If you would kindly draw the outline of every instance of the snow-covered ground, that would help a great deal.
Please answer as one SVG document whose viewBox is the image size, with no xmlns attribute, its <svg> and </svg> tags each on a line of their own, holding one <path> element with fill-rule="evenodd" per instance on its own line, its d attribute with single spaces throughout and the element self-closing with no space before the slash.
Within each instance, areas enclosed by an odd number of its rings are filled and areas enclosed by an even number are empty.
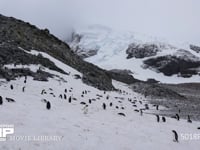
<svg viewBox="0 0 200 150">
<path fill-rule="evenodd" d="M 92 56 L 85 59 L 85 60 L 94 64 L 100 67 L 108 70 L 115 69 L 126 69 L 130 70 L 134 73 L 133 76 L 138 79 L 145 81 L 150 78 L 153 78 L 164 83 L 182 83 L 199 82 L 199 75 L 194 75 L 190 78 L 177 77 L 177 75 L 171 76 L 166 76 L 162 73 L 156 72 L 150 68 L 146 69 L 143 68 L 143 61 L 147 59 L 156 57 L 160 56 L 171 55 L 177 55 L 178 50 L 185 49 L 200 59 L 200 54 L 193 51 L 189 49 L 189 43 L 176 43 L 172 42 L 159 38 L 157 38 L 134 32 L 126 31 L 117 31 L 110 28 L 99 25 L 93 25 L 86 28 L 77 30 L 76 33 L 81 35 L 81 40 L 77 43 L 71 42 L 71 47 L 78 45 L 82 50 L 87 51 L 94 50 L 98 50 L 97 55 Z M 127 56 L 126 51 L 128 47 L 131 43 L 142 44 L 154 44 L 158 45 L 162 47 L 162 51 L 158 52 L 156 56 L 148 57 L 141 59 L 136 58 L 126 59 Z"/>
<path fill-rule="evenodd" d="M 33 81 L 32 77 L 28 77 L 26 83 L 24 83 L 25 78 L 23 77 L 11 82 L 6 82 L 1 79 L 0 88 L 0 94 L 3 98 L 3 105 L 0 105 L 0 124 L 13 124 L 16 132 L 8 137 L 36 136 L 58 136 L 60 140 L 54 141 L 26 141 L 24 140 L 12 141 L 8 138 L 8 140 L 0 143 L 0 149 L 5 150 L 34 150 L 38 149 L 43 150 L 114 150 L 144 150 L 148 149 L 153 150 L 157 149 L 170 150 L 174 149 L 179 150 L 198 150 L 200 145 L 200 140 L 198 127 L 200 126 L 199 122 L 188 123 L 184 120 L 177 121 L 171 118 L 166 118 L 166 123 L 161 120 L 158 124 L 156 116 L 149 114 L 157 109 L 149 104 L 150 110 L 144 110 L 142 115 L 134 110 L 142 109 L 148 102 L 142 95 L 135 93 L 124 84 L 113 80 L 113 85 L 123 92 L 105 92 L 83 84 L 81 80 L 74 77 L 75 74 L 81 74 L 72 68 L 58 61 L 47 54 L 42 53 L 43 56 L 48 58 L 65 71 L 70 73 L 70 75 L 64 75 L 60 73 L 46 69 L 45 70 L 53 74 L 58 75 L 51 79 L 47 82 Z M 198 139 L 184 140 L 184 137 L 181 138 L 181 134 L 186 135 L 198 135 Z M 179 143 L 173 141 L 174 138 L 172 130 L 176 130 L 179 136 Z M 51 110 L 46 110 L 46 104 L 43 99 L 51 102 Z M 5 97 L 13 98 L 16 102 L 6 102 Z M 102 104 L 106 103 L 106 110 L 103 109 Z M 125 113 L 125 118 L 117 113 Z M 32 51 L 31 54 L 38 54 L 38 51 Z M 71 96 L 73 100 L 69 103 L 68 98 Z M 42 90 L 46 90 L 46 94 L 41 94 Z M 10 90 L 10 85 L 13 85 L 14 89 Z M 87 94 L 82 94 L 83 91 L 87 91 Z M 22 89 L 25 85 L 25 90 L 23 93 Z M 66 93 L 67 99 L 63 98 Z M 86 105 L 80 104 L 85 101 Z M 62 98 L 58 98 L 61 93 Z M 12 64 L 8 67 L 14 67 Z M 88 103 L 91 98 L 91 104 Z M 32 65 L 28 67 L 34 68 Z M 133 108 L 134 102 L 136 106 Z M 117 110 L 116 106 L 120 107 Z M 109 106 L 111 102 L 113 105 Z M 97 94 L 102 96 L 97 96 Z"/>
</svg>

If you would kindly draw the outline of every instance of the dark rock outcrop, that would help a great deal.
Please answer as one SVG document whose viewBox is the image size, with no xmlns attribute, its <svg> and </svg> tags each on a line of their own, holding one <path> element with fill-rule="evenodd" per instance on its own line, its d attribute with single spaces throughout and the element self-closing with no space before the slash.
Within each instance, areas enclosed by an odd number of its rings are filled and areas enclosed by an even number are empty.
<svg viewBox="0 0 200 150">
<path fill-rule="evenodd" d="M 131 74 L 133 73 L 129 70 L 122 70 L 114 69 L 109 71 L 108 72 L 108 73 L 112 79 L 122 82 L 127 84 L 131 84 L 137 82 L 139 82 L 139 80 L 135 79 Z"/>
<path fill-rule="evenodd" d="M 0 78 L 3 78 L 7 80 L 7 81 L 14 80 L 16 79 L 14 78 L 25 76 L 29 76 L 33 77 L 34 80 L 41 81 L 48 81 L 48 78 L 52 78 L 53 76 L 53 75 L 47 72 L 45 72 L 41 70 L 37 70 L 37 72 L 33 72 L 28 68 L 20 68 L 12 69 L 4 68 L 0 68 Z"/>
<path fill-rule="evenodd" d="M 200 47 L 199 46 L 191 45 L 190 44 L 190 49 L 198 53 L 200 52 Z"/>
<path fill-rule="evenodd" d="M 159 47 L 157 45 L 153 44 L 140 44 L 132 43 L 132 45 L 131 43 L 126 51 L 126 54 L 128 54 L 127 59 L 134 58 L 132 57 L 139 58 L 143 58 L 151 56 L 155 56 L 159 50 Z"/>
<path fill-rule="evenodd" d="M 196 57 L 190 53 L 189 52 L 182 54 L 185 51 L 181 50 L 177 53 L 177 55 L 170 55 L 162 56 L 145 60 L 144 63 L 146 65 L 145 67 L 153 68 L 167 76 L 175 75 L 175 74 L 179 75 L 183 77 L 190 77 L 193 75 L 194 75 L 198 74 L 199 70 L 198 70 L 200 66 L 200 62 L 199 58 Z M 181 55 L 178 55 L 179 53 Z"/>
<path fill-rule="evenodd" d="M 157 97 L 155 98 L 173 99 L 185 99 L 185 97 L 174 91 L 161 85 L 162 84 L 151 84 L 143 82 L 137 82 L 133 84 L 132 83 L 131 87 L 134 91 L 142 94 L 146 96 Z"/>
</svg>

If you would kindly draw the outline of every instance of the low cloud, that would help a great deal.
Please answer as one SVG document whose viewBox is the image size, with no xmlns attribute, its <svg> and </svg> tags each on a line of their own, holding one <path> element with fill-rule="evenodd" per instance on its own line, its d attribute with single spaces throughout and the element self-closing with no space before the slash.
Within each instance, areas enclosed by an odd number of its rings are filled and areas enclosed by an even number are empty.
<svg viewBox="0 0 200 150">
<path fill-rule="evenodd" d="M 185 42 L 186 41 L 200 44 L 200 32 L 199 28 L 200 24 L 200 0 L 0 0 L 0 13 L 4 15 L 11 16 L 30 22 L 41 28 L 49 28 L 52 33 L 61 38 L 65 39 L 71 29 L 77 28 L 91 24 L 100 24 L 119 29 L 134 31 L 154 36 L 162 37 L 167 39 Z"/>
</svg>

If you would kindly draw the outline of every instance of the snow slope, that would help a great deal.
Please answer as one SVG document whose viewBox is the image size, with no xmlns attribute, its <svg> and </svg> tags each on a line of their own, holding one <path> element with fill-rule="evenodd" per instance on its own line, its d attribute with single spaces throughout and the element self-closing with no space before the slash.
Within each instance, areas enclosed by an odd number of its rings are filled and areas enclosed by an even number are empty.
<svg viewBox="0 0 200 150">
<path fill-rule="evenodd" d="M 35 149 L 44 150 L 96 150 L 130 150 L 134 149 L 138 150 L 155 149 L 171 150 L 174 149 L 178 150 L 199 149 L 200 144 L 199 140 L 184 140 L 180 137 L 180 133 L 195 134 L 200 132 L 196 129 L 200 124 L 199 122 L 188 123 L 184 120 L 177 121 L 168 117 L 166 123 L 163 122 L 157 123 L 155 115 L 150 115 L 149 113 L 157 111 L 153 106 L 149 105 L 150 110 L 144 110 L 144 114 L 142 116 L 134 110 L 144 108 L 144 105 L 148 103 L 146 99 L 139 94 L 135 93 L 126 85 L 119 82 L 113 81 L 114 86 L 123 92 L 104 92 L 84 84 L 80 79 L 75 79 L 74 75 L 77 74 L 81 75 L 79 72 L 55 59 L 45 53 L 41 53 L 43 56 L 48 58 L 65 71 L 70 73 L 70 75 L 66 75 L 44 68 L 44 70 L 56 75 L 47 82 L 33 81 L 32 77 L 28 77 L 26 83 L 24 83 L 24 77 L 18 79 L 14 81 L 8 82 L 1 80 L 0 85 L 0 92 L 3 99 L 3 105 L 0 105 L 0 124 L 13 124 L 15 127 L 15 133 L 8 137 L 17 136 L 59 136 L 61 140 L 57 141 L 26 141 L 22 140 L 14 141 L 8 140 L 4 142 L 0 142 L 0 149 L 7 150 L 28 150 L 37 150 Z M 176 130 L 179 135 L 179 143 L 173 142 L 173 135 L 172 130 Z M 43 98 L 51 102 L 51 109 L 47 110 Z M 10 103 L 5 100 L 5 97 L 13 98 L 16 102 Z M 67 99 L 59 98 L 59 94 L 67 94 Z M 128 97 L 132 99 L 138 107 L 133 107 L 133 103 L 128 101 Z M 77 99 L 69 103 L 68 99 L 70 96 Z M 102 106 L 103 102 L 107 105 L 106 110 L 103 110 Z M 37 55 L 38 51 L 31 51 L 32 54 Z M 84 102 L 89 106 L 87 107 L 79 103 Z M 124 113 L 126 117 L 118 115 L 118 113 Z M 44 89 L 47 93 L 42 95 L 41 92 Z M 82 91 L 86 90 L 87 94 L 82 95 Z M 109 106 L 110 102 L 114 103 L 112 107 Z M 89 104 L 89 99 L 93 99 L 91 104 Z M 25 85 L 25 92 L 21 91 Z M 11 84 L 13 85 L 14 89 L 10 89 Z M 13 68 L 15 66 L 11 65 L 7 67 Z M 29 67 L 34 69 L 34 65 Z M 65 93 L 64 89 L 67 89 L 67 93 Z M 102 97 L 97 96 L 97 94 L 102 95 Z M 120 109 L 115 109 L 117 105 Z M 20 66 L 24 68 L 29 66 Z M 51 93 L 52 93 L 56 96 L 54 97 Z"/>
<path fill-rule="evenodd" d="M 77 30 L 76 33 L 82 37 L 79 42 L 73 40 L 70 44 L 72 48 L 78 46 L 82 50 L 86 52 L 92 50 L 98 50 L 97 55 L 92 56 L 85 59 L 87 61 L 99 66 L 100 67 L 108 70 L 115 69 L 128 69 L 132 71 L 135 78 L 146 81 L 149 78 L 153 78 L 164 83 L 180 83 L 199 82 L 199 75 L 194 75 L 190 78 L 177 77 L 177 75 L 171 76 L 166 76 L 162 73 L 157 72 L 150 68 L 144 69 L 143 65 L 143 61 L 150 58 L 154 58 L 159 56 L 172 55 L 179 56 L 180 53 L 177 51 L 180 49 L 185 49 L 192 54 L 200 58 L 200 54 L 193 51 L 189 49 L 189 44 L 184 43 L 182 44 L 176 44 L 173 42 L 167 42 L 166 40 L 145 35 L 134 32 L 124 31 L 118 31 L 99 25 L 93 25 L 86 28 Z M 140 44 L 155 44 L 163 49 L 155 56 L 139 59 L 136 58 L 126 59 L 127 56 L 126 51 L 128 47 L 131 43 Z M 181 57 L 185 57 L 183 53 Z"/>
</svg>

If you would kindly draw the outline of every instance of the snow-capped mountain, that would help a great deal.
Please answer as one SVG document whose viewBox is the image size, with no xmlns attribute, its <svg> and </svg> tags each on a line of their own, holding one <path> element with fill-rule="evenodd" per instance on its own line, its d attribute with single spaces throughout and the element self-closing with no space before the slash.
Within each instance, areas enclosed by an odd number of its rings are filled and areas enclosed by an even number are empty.
<svg viewBox="0 0 200 150">
<path fill-rule="evenodd" d="M 199 82 L 200 55 L 198 52 L 199 47 L 190 45 L 182 44 L 170 44 L 165 40 L 133 32 L 121 31 L 117 31 L 110 28 L 99 25 L 93 25 L 86 28 L 77 30 L 72 36 L 72 40 L 70 43 L 71 48 L 80 56 L 85 60 L 101 67 L 102 68 L 109 70 L 113 69 L 130 70 L 135 78 L 146 81 L 148 79 L 154 79 L 160 81 L 164 83 L 174 83 L 195 82 Z"/>
</svg>

